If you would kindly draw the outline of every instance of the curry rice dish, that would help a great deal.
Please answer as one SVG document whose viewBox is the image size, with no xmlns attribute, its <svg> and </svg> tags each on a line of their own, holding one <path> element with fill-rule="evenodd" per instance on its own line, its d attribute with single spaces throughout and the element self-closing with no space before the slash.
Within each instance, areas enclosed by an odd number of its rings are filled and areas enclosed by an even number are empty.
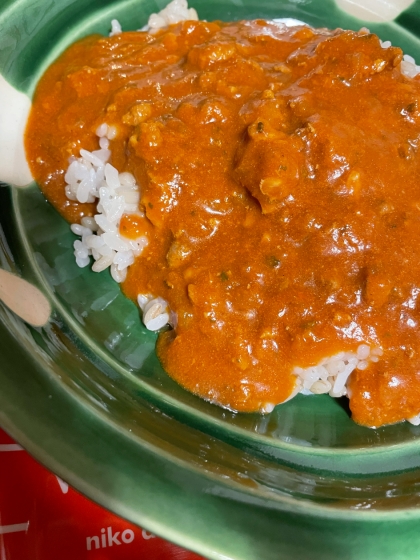
<svg viewBox="0 0 420 560">
<path fill-rule="evenodd" d="M 364 28 L 360 32 L 293 27 L 262 20 L 229 23 L 197 21 L 195 11 L 185 11 L 184 20 L 168 26 L 167 13 L 154 15 L 149 32 L 121 32 L 115 20 L 111 37 L 93 35 L 73 44 L 47 71 L 38 85 L 26 133 L 26 152 L 34 175 L 46 197 L 70 223 L 76 236 L 75 253 L 78 264 L 99 271 L 109 268 L 126 295 L 140 306 L 146 327 L 158 331 L 157 354 L 167 373 L 189 391 L 231 410 L 268 412 L 299 392 L 349 397 L 353 420 L 369 427 L 409 420 L 419 424 L 420 400 L 420 81 L 414 61 Z"/>
</svg>

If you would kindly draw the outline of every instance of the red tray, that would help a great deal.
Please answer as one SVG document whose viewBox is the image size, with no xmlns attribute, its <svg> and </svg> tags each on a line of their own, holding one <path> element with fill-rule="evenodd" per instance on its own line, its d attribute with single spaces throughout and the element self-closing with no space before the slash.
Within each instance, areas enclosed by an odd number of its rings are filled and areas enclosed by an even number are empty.
<svg viewBox="0 0 420 560">
<path fill-rule="evenodd" d="M 59 478 L 42 467 L 5 433 L 0 428 L 0 560 L 189 560 L 203 560 L 200 556 L 170 543 L 116 516 L 79 494 Z"/>
</svg>

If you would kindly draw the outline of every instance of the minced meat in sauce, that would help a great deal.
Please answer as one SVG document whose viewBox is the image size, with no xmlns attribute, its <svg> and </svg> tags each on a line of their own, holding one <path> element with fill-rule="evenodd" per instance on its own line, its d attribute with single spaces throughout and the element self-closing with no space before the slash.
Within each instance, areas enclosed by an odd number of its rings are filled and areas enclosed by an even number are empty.
<svg viewBox="0 0 420 560">
<path fill-rule="evenodd" d="M 120 226 L 127 235 L 147 234 L 150 243 L 130 268 L 122 289 L 130 299 L 148 293 L 165 298 L 179 319 L 176 328 L 159 334 L 157 353 L 167 373 L 193 393 L 234 410 L 255 411 L 287 399 L 295 387 L 294 366 L 308 367 L 343 350 L 353 350 L 362 342 L 383 349 L 382 357 L 363 371 L 354 370 L 349 383 L 350 405 L 355 422 L 370 426 L 393 423 L 420 413 L 420 82 L 401 75 L 402 50 L 382 47 L 377 36 L 364 32 L 315 30 L 305 26 L 290 28 L 259 20 L 234 23 L 184 22 L 153 34 L 132 31 L 108 38 L 95 35 L 75 43 L 48 70 L 38 85 L 25 141 L 32 171 L 49 201 L 71 222 L 94 213 L 94 206 L 66 200 L 63 177 L 70 156 L 78 156 L 80 148 L 97 150 L 96 128 L 103 122 L 116 126 L 117 136 L 111 143 L 111 163 L 121 171 L 132 171 L 141 187 L 141 203 L 148 220 L 123 219 Z"/>
</svg>

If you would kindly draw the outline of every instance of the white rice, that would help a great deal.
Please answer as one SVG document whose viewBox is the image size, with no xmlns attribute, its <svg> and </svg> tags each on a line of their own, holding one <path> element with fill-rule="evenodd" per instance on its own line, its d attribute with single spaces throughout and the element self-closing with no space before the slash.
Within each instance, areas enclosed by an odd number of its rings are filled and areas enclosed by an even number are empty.
<svg viewBox="0 0 420 560">
<path fill-rule="evenodd" d="M 109 136 L 114 139 L 117 130 L 103 122 L 96 131 L 101 148 L 92 152 L 81 149 L 79 158 L 71 158 L 65 177 L 66 184 L 65 193 L 70 200 L 81 202 L 97 202 L 97 213 L 92 217 L 83 217 L 80 224 L 74 224 L 70 226 L 73 233 L 82 238 L 74 242 L 74 254 L 79 267 L 89 266 L 92 256 L 94 261 L 91 269 L 95 272 L 101 272 L 109 267 L 113 279 L 119 283 L 125 280 L 128 268 L 141 253 L 148 243 L 147 236 L 141 236 L 134 240 L 122 236 L 119 231 L 120 220 L 124 214 L 134 214 L 144 219 L 144 215 L 139 209 L 140 190 L 133 175 L 127 172 L 121 173 L 108 162 L 111 153 L 109 149 Z M 161 298 L 154 298 L 150 296 L 139 296 L 139 305 L 143 312 L 143 321 L 148 330 L 159 330 L 167 324 L 176 325 L 176 316 L 169 311 L 167 302 Z"/>
<path fill-rule="evenodd" d="M 109 35 L 109 36 L 113 36 L 118 35 L 122 33 L 122 29 L 121 25 L 118 20 L 114 19 L 111 22 L 111 31 Z"/>
<path fill-rule="evenodd" d="M 420 66 L 416 65 L 415 60 L 409 55 L 405 54 L 403 57 L 403 61 L 401 63 L 401 71 L 406 77 L 413 78 L 419 74 L 420 72 Z"/>
<path fill-rule="evenodd" d="M 405 54 L 402 61 L 400 65 L 401 73 L 407 77 L 412 78 L 416 77 L 420 72 L 420 66 L 416 65 L 415 59 L 409 55 Z M 382 48 L 386 49 L 392 46 L 391 41 L 380 41 Z"/>
<path fill-rule="evenodd" d="M 356 353 L 352 352 L 341 352 L 331 357 L 324 359 L 317 365 L 306 368 L 295 367 L 293 373 L 297 376 L 299 384 L 301 388 L 300 392 L 304 394 L 323 394 L 327 393 L 331 396 L 336 398 L 347 395 L 347 383 L 352 372 L 356 369 L 363 370 L 367 368 L 371 362 L 377 362 L 383 353 L 382 349 L 378 347 L 371 348 L 368 344 L 360 344 L 357 349 Z"/>
<path fill-rule="evenodd" d="M 188 8 L 188 4 L 187 0 L 173 0 L 163 9 L 160 12 L 151 14 L 148 21 L 148 24 L 138 31 L 147 31 L 153 33 L 170 25 L 185 21 L 191 20 L 198 21 L 198 16 L 197 11 L 193 8 Z M 114 19 L 111 22 L 111 31 L 109 36 L 114 36 L 122 33 L 122 27 L 118 20 Z"/>
<path fill-rule="evenodd" d="M 138 208 L 140 191 L 133 174 L 121 172 L 108 163 L 110 156 L 110 142 L 118 136 L 118 129 L 103 122 L 96 131 L 99 141 L 99 150 L 91 152 L 81 149 L 79 158 L 72 158 L 66 174 L 66 194 L 69 199 L 83 203 L 97 201 L 97 214 L 93 217 L 83 217 L 80 224 L 71 224 L 71 230 L 82 239 L 74 242 L 74 252 L 78 266 L 83 267 L 88 266 L 93 258 L 92 271 L 99 272 L 109 268 L 116 283 L 124 281 L 128 268 L 148 243 L 147 237 L 142 236 L 134 241 L 123 237 L 119 232 L 119 224 L 123 214 L 135 214 L 144 217 Z M 378 361 L 383 353 L 383 349 L 360 343 L 356 352 L 342 352 L 323 360 L 317 365 L 305 368 L 295 367 L 293 371 L 297 379 L 295 387 L 288 400 L 292 399 L 299 392 L 305 395 L 326 394 L 336 398 L 348 395 L 348 382 L 351 375 L 356 369 L 363 370 L 369 367 L 370 363 Z M 146 328 L 156 332 L 167 325 L 176 327 L 177 318 L 164 299 L 150 294 L 139 294 L 137 300 Z M 195 8 L 188 8 L 187 0 L 173 0 L 163 10 L 150 16 L 145 30 L 153 32 L 184 20 L 199 20 Z M 417 76 L 420 70 L 411 56 L 404 55 L 400 66 L 402 74 L 410 78 Z M 122 28 L 117 19 L 111 21 L 110 37 L 122 33 Z M 274 20 L 288 26 L 301 25 L 300 20 Z M 267 402 L 260 411 L 267 414 L 273 411 L 275 404 Z M 414 425 L 420 425 L 420 413 L 407 421 Z M 390 41 L 380 42 L 383 49 L 393 46 Z M 368 28 L 361 28 L 360 33 L 369 33 Z"/>
<path fill-rule="evenodd" d="M 152 32 L 157 30 L 182 21 L 191 20 L 198 20 L 198 14 L 194 8 L 188 8 L 187 0 L 174 0 L 158 13 L 155 13 L 150 16 L 148 22 L 148 29 Z"/>
<path fill-rule="evenodd" d="M 149 330 L 154 331 L 160 330 L 160 329 L 168 324 L 174 328 L 177 326 L 177 317 L 175 313 L 169 309 L 168 303 L 162 297 L 155 297 L 149 294 L 147 295 L 139 294 L 137 300 L 139 306 L 143 313 L 143 321 L 145 325 Z"/>
</svg>

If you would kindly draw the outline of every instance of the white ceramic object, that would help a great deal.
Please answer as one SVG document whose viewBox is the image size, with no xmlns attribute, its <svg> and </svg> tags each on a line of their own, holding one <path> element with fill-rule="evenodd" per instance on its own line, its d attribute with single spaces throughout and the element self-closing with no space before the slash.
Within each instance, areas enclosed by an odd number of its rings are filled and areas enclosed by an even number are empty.
<svg viewBox="0 0 420 560">
<path fill-rule="evenodd" d="M 0 180 L 18 187 L 24 187 L 31 183 L 33 180 L 25 155 L 24 142 L 24 135 L 26 124 L 31 106 L 31 102 L 28 96 L 18 91 L 12 86 L 0 74 Z"/>
<path fill-rule="evenodd" d="M 370 22 L 385 22 L 392 21 L 397 17 L 412 4 L 414 0 L 336 0 L 337 5 L 344 11 L 349 14 L 362 20 Z"/>
</svg>

